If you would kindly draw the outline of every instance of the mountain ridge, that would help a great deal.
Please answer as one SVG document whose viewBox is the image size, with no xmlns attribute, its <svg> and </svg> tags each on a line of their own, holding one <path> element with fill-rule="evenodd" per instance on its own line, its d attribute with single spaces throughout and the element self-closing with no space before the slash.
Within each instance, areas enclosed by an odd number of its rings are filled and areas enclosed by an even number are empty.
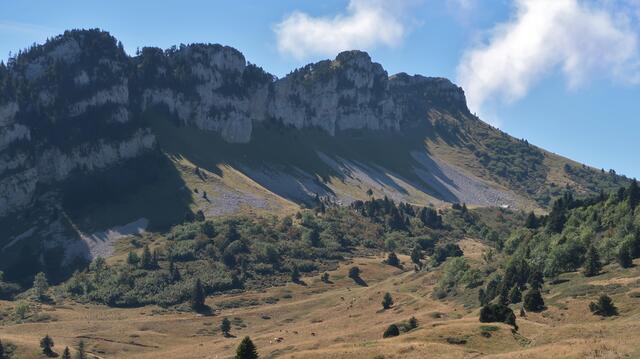
<svg viewBox="0 0 640 359">
<path fill-rule="evenodd" d="M 122 45 L 109 33 L 97 29 L 69 31 L 17 55 L 0 68 L 0 219 L 3 224 L 3 249 L 20 238 L 38 237 L 58 242 L 148 218 L 151 228 L 164 228 L 183 219 L 183 214 L 201 211 L 209 217 L 248 209 L 276 213 L 313 204 L 317 196 L 344 204 L 368 198 L 369 194 L 424 206 L 467 202 L 472 205 L 508 206 L 525 209 L 544 209 L 566 186 L 586 195 L 628 183 L 625 178 L 594 170 L 515 139 L 481 121 L 468 110 L 463 90 L 446 79 L 401 73 L 391 76 L 365 52 L 354 50 L 338 54 L 336 58 L 304 66 L 279 79 L 247 61 L 239 50 L 226 46 L 198 44 L 162 49 L 145 47 L 135 56 L 127 56 Z"/>
</svg>

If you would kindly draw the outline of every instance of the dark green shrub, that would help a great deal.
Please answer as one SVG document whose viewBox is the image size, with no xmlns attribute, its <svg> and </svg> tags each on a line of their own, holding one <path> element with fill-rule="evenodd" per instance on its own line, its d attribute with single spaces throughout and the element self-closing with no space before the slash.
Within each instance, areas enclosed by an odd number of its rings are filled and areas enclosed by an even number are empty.
<svg viewBox="0 0 640 359">
<path fill-rule="evenodd" d="M 400 332 L 398 326 L 394 324 L 390 324 L 384 332 L 383 334 L 383 338 L 386 338 L 398 336 L 400 335 Z"/>
<path fill-rule="evenodd" d="M 542 296 L 539 290 L 533 288 L 528 291 L 524 297 L 524 308 L 528 311 L 538 312 L 545 309 L 545 304 Z"/>
<path fill-rule="evenodd" d="M 589 305 L 590 310 L 593 314 L 603 316 L 613 316 L 618 315 L 618 311 L 611 298 L 604 294 L 599 297 L 598 302 L 591 302 Z"/>
<path fill-rule="evenodd" d="M 488 304 L 483 307 L 480 312 L 480 316 L 479 321 L 485 323 L 496 322 L 500 322 L 508 324 L 513 326 L 517 329 L 516 321 L 516 317 L 512 310 L 508 306 L 501 304 Z"/>
</svg>

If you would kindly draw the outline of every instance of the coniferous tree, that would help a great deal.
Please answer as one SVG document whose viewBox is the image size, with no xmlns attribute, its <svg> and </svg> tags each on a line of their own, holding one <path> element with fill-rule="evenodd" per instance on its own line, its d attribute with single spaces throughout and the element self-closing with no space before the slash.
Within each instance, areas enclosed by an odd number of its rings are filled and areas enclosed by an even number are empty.
<svg viewBox="0 0 640 359">
<path fill-rule="evenodd" d="M 638 186 L 636 179 L 634 179 L 631 183 L 628 189 L 627 194 L 628 192 L 629 203 L 632 209 L 636 208 L 640 202 L 640 189 Z"/>
<path fill-rule="evenodd" d="M 71 354 L 69 349 L 67 345 L 64 350 L 61 358 L 64 359 L 71 359 Z"/>
<path fill-rule="evenodd" d="M 6 353 L 3 345 L 1 339 L 0 341 L 0 359 L 6 359 L 7 357 L 7 353 Z"/>
<path fill-rule="evenodd" d="M 229 333 L 231 329 L 231 323 L 227 318 L 223 318 L 220 325 L 220 329 L 224 336 L 227 337 L 229 336 Z"/>
<path fill-rule="evenodd" d="M 506 306 L 510 304 L 510 292 L 509 285 L 507 281 L 503 281 L 503 282 L 500 289 L 499 299 L 499 303 Z"/>
<path fill-rule="evenodd" d="M 544 283 L 544 277 L 542 272 L 538 270 L 533 270 L 535 271 L 532 271 L 528 279 L 528 282 L 531 288 L 538 289 L 538 290 L 542 289 L 542 287 Z"/>
<path fill-rule="evenodd" d="M 295 283 L 298 283 L 300 280 L 300 273 L 296 265 L 292 268 L 291 275 L 291 281 Z"/>
<path fill-rule="evenodd" d="M 315 247 L 319 247 L 320 245 L 320 232 L 315 226 L 309 230 L 305 235 L 307 241 L 309 242 L 311 246 Z"/>
<path fill-rule="evenodd" d="M 416 318 L 412 316 L 409 320 L 409 325 L 410 329 L 414 329 L 418 327 L 419 324 L 417 319 Z"/>
<path fill-rule="evenodd" d="M 389 325 L 383 334 L 383 338 L 387 338 L 392 337 L 399 336 L 400 332 L 398 326 L 394 324 L 390 324 L 392 325 Z"/>
<path fill-rule="evenodd" d="M 132 266 L 137 266 L 140 261 L 140 259 L 138 255 L 134 252 L 132 251 L 128 253 L 127 260 L 127 264 L 131 265 Z"/>
<path fill-rule="evenodd" d="M 618 311 L 611 298 L 605 294 L 604 294 L 599 297 L 598 302 L 591 302 L 589 305 L 591 312 L 596 315 L 605 316 L 613 316 L 618 315 Z"/>
<path fill-rule="evenodd" d="M 205 296 L 204 289 L 200 280 L 201 279 L 197 279 L 194 284 L 192 290 L 190 300 L 191 308 L 197 311 L 203 309 L 205 306 Z"/>
<path fill-rule="evenodd" d="M 632 266 L 633 262 L 630 245 L 626 243 L 623 243 L 620 247 L 618 251 L 617 258 L 617 260 L 619 264 L 622 268 L 628 268 Z"/>
<path fill-rule="evenodd" d="M 152 269 L 152 264 L 153 260 L 152 259 L 152 255 L 148 245 L 145 245 L 143 251 L 142 255 L 140 259 L 141 268 L 149 270 L 150 269 Z"/>
<path fill-rule="evenodd" d="M 43 354 L 49 357 L 51 357 L 55 355 L 55 354 L 52 349 L 54 346 L 54 342 L 52 338 L 48 335 L 47 335 L 40 340 L 40 346 L 42 349 Z"/>
<path fill-rule="evenodd" d="M 354 280 L 358 279 L 360 275 L 360 271 L 359 267 L 355 266 L 354 266 L 349 269 L 349 273 L 348 274 L 349 278 L 354 279 Z"/>
<path fill-rule="evenodd" d="M 392 266 L 396 266 L 396 267 L 400 265 L 400 262 L 395 252 L 390 252 L 388 255 L 386 262 L 387 264 Z"/>
<path fill-rule="evenodd" d="M 34 292 L 35 290 L 35 295 L 37 300 L 42 300 L 44 299 L 49 286 L 45 275 L 43 272 L 39 272 L 35 277 L 33 284 Z"/>
<path fill-rule="evenodd" d="M 412 262 L 416 264 L 417 266 L 422 267 L 422 261 L 421 263 L 422 255 L 422 251 L 420 246 L 418 245 L 417 245 L 413 247 L 413 248 L 410 255 L 411 257 Z"/>
<path fill-rule="evenodd" d="M 584 267 L 584 275 L 587 277 L 598 275 L 603 265 L 600 262 L 600 258 L 598 253 L 593 245 L 589 247 L 587 252 Z"/>
<path fill-rule="evenodd" d="M 528 311 L 538 312 L 544 310 L 545 306 L 543 298 L 539 290 L 534 288 L 533 288 L 528 291 L 524 297 L 524 308 Z"/>
<path fill-rule="evenodd" d="M 481 306 L 484 306 L 486 303 L 486 294 L 484 289 L 482 288 L 481 287 L 478 293 L 478 299 Z"/>
<path fill-rule="evenodd" d="M 517 330 L 516 318 L 514 313 L 507 305 L 499 304 L 487 304 L 481 309 L 480 314 L 479 321 L 484 323 L 493 322 L 500 322 L 512 325 Z"/>
<path fill-rule="evenodd" d="M 85 342 L 82 340 L 80 340 L 78 344 L 76 358 L 79 359 L 87 359 L 86 351 L 85 346 Z"/>
<path fill-rule="evenodd" d="M 509 299 L 510 303 L 514 304 L 519 303 L 522 299 L 521 291 L 520 290 L 518 286 L 517 285 L 513 287 L 512 287 L 509 293 Z"/>
<path fill-rule="evenodd" d="M 196 221 L 201 222 L 205 221 L 205 216 L 203 211 L 202 210 L 198 210 L 195 215 L 194 218 Z M 207 199 L 207 195 L 206 192 L 207 191 L 203 192 L 203 198 Z"/>
<path fill-rule="evenodd" d="M 401 230 L 405 228 L 404 223 L 404 221 L 397 207 L 393 206 L 392 208 L 391 206 L 391 211 L 388 219 L 387 222 L 388 227 L 392 230 Z"/>
<path fill-rule="evenodd" d="M 327 283 L 329 283 L 330 277 L 328 273 L 326 272 L 324 272 L 321 277 L 322 282 Z"/>
<path fill-rule="evenodd" d="M 236 353 L 235 359 L 257 359 L 258 357 L 257 349 L 254 344 L 247 335 L 241 342 L 237 348 Z"/>
<path fill-rule="evenodd" d="M 382 305 L 384 309 L 388 309 L 394 304 L 393 299 L 390 293 L 388 292 L 386 292 L 383 298 Z"/>
<path fill-rule="evenodd" d="M 538 227 L 538 220 L 534 212 L 532 210 L 528 215 L 525 221 L 525 227 L 531 229 L 537 229 Z"/>
</svg>

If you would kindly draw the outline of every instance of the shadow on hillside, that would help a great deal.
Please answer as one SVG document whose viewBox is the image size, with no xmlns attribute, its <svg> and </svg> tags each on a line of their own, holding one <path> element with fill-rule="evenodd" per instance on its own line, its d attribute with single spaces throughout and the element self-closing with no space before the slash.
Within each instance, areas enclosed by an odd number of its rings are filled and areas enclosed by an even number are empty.
<svg viewBox="0 0 640 359">
<path fill-rule="evenodd" d="M 227 143 L 215 133 L 176 125 L 161 115 L 154 114 L 153 127 L 158 136 L 161 148 L 173 157 L 187 159 L 197 166 L 218 175 L 223 176 L 219 166 L 227 165 L 236 169 L 272 193 L 296 203 L 310 205 L 316 195 L 323 197 L 335 197 L 336 193 L 330 184 L 350 181 L 364 188 L 384 187 L 403 196 L 408 196 L 407 185 L 439 199 L 450 202 L 458 202 L 456 195 L 446 187 L 454 184 L 430 157 L 424 141 L 430 128 L 425 126 L 402 132 L 355 130 L 342 131 L 333 137 L 318 129 L 297 130 L 271 122 L 254 125 L 251 142 L 244 144 Z"/>
<path fill-rule="evenodd" d="M 366 281 L 360 277 L 358 276 L 359 277 L 354 277 L 352 278 L 355 283 L 363 287 L 368 287 L 368 285 Z"/>
</svg>

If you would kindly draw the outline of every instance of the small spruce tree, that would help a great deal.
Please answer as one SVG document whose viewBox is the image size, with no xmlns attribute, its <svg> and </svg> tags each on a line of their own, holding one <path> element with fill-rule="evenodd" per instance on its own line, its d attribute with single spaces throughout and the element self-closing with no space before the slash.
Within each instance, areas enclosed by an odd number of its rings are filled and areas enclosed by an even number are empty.
<svg viewBox="0 0 640 359">
<path fill-rule="evenodd" d="M 61 358 L 64 359 L 71 359 L 71 355 L 70 350 L 67 345 L 64 350 Z"/>
<path fill-rule="evenodd" d="M 146 246 L 145 244 L 142 255 L 140 258 L 140 262 L 141 268 L 149 270 L 150 269 L 152 269 L 152 262 L 153 264 L 152 255 L 150 250 L 147 244 Z"/>
<path fill-rule="evenodd" d="M 509 293 L 509 301 L 514 304 L 519 303 L 522 299 L 522 295 L 520 290 L 518 286 L 516 285 L 514 286 L 513 286 Z"/>
<path fill-rule="evenodd" d="M 587 277 L 595 276 L 598 275 L 602 267 L 600 260 L 599 254 L 594 246 L 590 246 L 587 252 L 584 266 L 584 270 L 583 274 Z"/>
<path fill-rule="evenodd" d="M 137 266 L 140 261 L 140 257 L 134 252 L 132 251 L 128 253 L 127 260 L 127 264 L 131 265 L 132 266 Z"/>
<path fill-rule="evenodd" d="M 51 357 L 55 355 L 55 354 L 52 349 L 54 346 L 54 342 L 52 338 L 48 335 L 47 335 L 40 340 L 40 346 L 42 349 L 43 354 L 49 357 Z"/>
<path fill-rule="evenodd" d="M 589 305 L 591 312 L 596 315 L 605 316 L 613 316 L 618 315 L 618 311 L 611 298 L 605 294 L 604 294 L 599 297 L 598 302 L 591 302 Z"/>
<path fill-rule="evenodd" d="M 40 272 L 35 276 L 33 284 L 36 300 L 41 300 L 45 299 L 46 293 L 49 287 L 48 282 L 44 273 Z"/>
<path fill-rule="evenodd" d="M 384 294 L 384 295 L 382 303 L 383 309 L 388 309 L 394 304 L 393 299 L 390 293 L 388 292 Z"/>
<path fill-rule="evenodd" d="M 200 280 L 201 279 L 197 279 L 194 283 L 191 294 L 190 300 L 191 308 L 197 311 L 202 310 L 205 306 L 205 296 L 204 289 Z"/>
<path fill-rule="evenodd" d="M 416 264 L 418 267 L 422 267 L 422 263 L 421 260 L 423 256 L 421 246 L 417 245 L 413 247 L 413 248 L 410 255 L 411 257 L 412 262 Z"/>
<path fill-rule="evenodd" d="M 87 359 L 87 356 L 85 346 L 85 342 L 82 340 L 80 340 L 78 344 L 76 358 L 79 359 Z"/>
<path fill-rule="evenodd" d="M 236 353 L 235 359 L 257 359 L 258 357 L 257 348 L 247 335 L 241 342 L 237 348 Z"/>
<path fill-rule="evenodd" d="M 395 252 L 390 252 L 388 255 L 386 262 L 387 264 L 392 266 L 396 266 L 396 267 L 400 265 L 400 262 Z"/>
<path fill-rule="evenodd" d="M 525 227 L 531 229 L 537 229 L 539 225 L 538 222 L 538 220 L 534 212 L 530 212 L 527 217 L 525 221 Z"/>
<path fill-rule="evenodd" d="M 418 327 L 419 324 L 417 319 L 413 316 L 409 319 L 409 327 L 410 329 L 414 329 Z"/>
<path fill-rule="evenodd" d="M 349 269 L 349 274 L 348 272 L 349 278 L 350 278 L 355 280 L 359 278 L 360 274 L 360 270 L 359 267 L 355 266 Z"/>
<path fill-rule="evenodd" d="M 383 334 L 383 338 L 387 338 L 392 337 L 399 336 L 400 332 L 398 326 L 394 324 L 390 324 L 392 325 L 389 325 Z"/>
<path fill-rule="evenodd" d="M 326 272 L 324 272 L 321 277 L 322 282 L 327 283 L 329 283 L 330 279 L 330 277 L 328 273 Z"/>
<path fill-rule="evenodd" d="M 543 298 L 539 290 L 534 288 L 533 288 L 528 291 L 524 297 L 524 308 L 528 311 L 538 312 L 544 310 L 545 306 Z"/>
<path fill-rule="evenodd" d="M 629 268 L 633 265 L 633 261 L 631 251 L 631 247 L 629 244 L 625 243 L 620 246 L 620 247 L 618 251 L 617 260 L 619 264 L 622 268 Z"/>
<path fill-rule="evenodd" d="M 531 288 L 538 289 L 538 290 L 542 289 L 542 287 L 544 283 L 544 277 L 542 272 L 538 270 L 533 270 L 535 271 L 532 271 L 528 279 L 528 282 Z"/>
<path fill-rule="evenodd" d="M 223 318 L 220 325 L 220 329 L 224 336 L 227 337 L 229 336 L 229 333 L 231 329 L 231 325 L 230 321 L 226 318 Z"/>
</svg>

